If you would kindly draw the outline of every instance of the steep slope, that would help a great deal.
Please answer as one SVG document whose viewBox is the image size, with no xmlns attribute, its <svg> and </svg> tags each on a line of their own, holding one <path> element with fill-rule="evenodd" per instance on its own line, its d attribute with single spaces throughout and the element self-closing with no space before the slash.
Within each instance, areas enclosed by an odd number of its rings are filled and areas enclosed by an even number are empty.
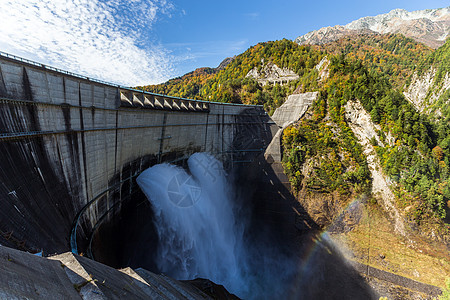
<svg viewBox="0 0 450 300">
<path fill-rule="evenodd" d="M 199 90 L 204 83 L 210 78 L 214 76 L 218 71 L 218 69 L 210 68 L 199 68 L 182 76 L 170 80 L 164 83 L 155 85 L 143 86 L 139 86 L 135 88 L 137 89 L 147 91 L 149 92 L 167 95 L 183 98 L 194 99 L 201 100 L 199 96 Z"/>
<path fill-rule="evenodd" d="M 371 119 L 369 114 L 365 111 L 360 102 L 356 101 L 348 101 L 345 107 L 345 116 L 348 121 L 350 127 L 361 145 L 363 149 L 363 153 L 366 157 L 372 180 L 372 195 L 378 199 L 382 205 L 384 209 L 390 216 L 394 223 L 394 230 L 402 235 L 406 236 L 405 225 L 400 212 L 395 205 L 395 197 L 391 190 L 390 184 L 384 175 L 378 158 L 374 148 L 371 144 L 371 140 L 383 145 L 379 137 L 377 132 L 380 132 L 381 127 L 374 124 Z"/>
<path fill-rule="evenodd" d="M 446 43 L 441 47 L 424 59 L 419 66 L 418 70 L 414 74 L 411 79 L 408 87 L 404 93 L 406 98 L 412 103 L 413 103 L 417 110 L 430 114 L 436 118 L 450 118 L 450 110 L 448 107 L 450 96 L 450 39 L 448 39 Z"/>
<path fill-rule="evenodd" d="M 328 44 L 319 46 L 322 51 L 335 55 L 344 55 L 350 58 L 360 61 L 371 71 L 383 74 L 391 83 L 396 89 L 402 89 L 418 66 L 422 64 L 433 51 L 428 47 L 411 39 L 398 34 L 364 34 L 360 35 L 348 36 Z"/>
<path fill-rule="evenodd" d="M 450 131 L 448 127 L 440 127 L 433 124 L 424 116 L 419 114 L 409 102 L 378 72 L 371 72 L 358 61 L 339 56 L 331 58 L 330 69 L 330 77 L 322 89 L 321 94 L 322 98 L 316 107 L 316 114 L 322 114 L 319 124 L 329 119 L 341 128 L 341 132 L 347 132 L 351 123 L 344 113 L 346 102 L 358 99 L 375 124 L 380 125 L 377 138 L 372 141 L 382 165 L 383 170 L 393 184 L 394 193 L 398 199 L 397 205 L 404 208 L 408 207 L 409 214 L 408 218 L 424 226 L 430 235 L 432 230 L 439 228 L 443 229 L 441 238 L 448 240 L 448 229 L 440 220 L 446 217 L 447 203 L 450 199 L 450 191 L 448 181 L 449 172 L 448 165 L 450 155 L 447 142 Z M 357 142 L 354 135 L 347 135 L 348 144 Z M 388 133 L 392 136 L 394 142 L 386 143 Z M 364 178 L 370 178 L 369 174 L 365 171 Z M 286 145 L 287 149 L 295 146 L 298 142 L 293 145 Z M 331 163 L 337 159 L 328 158 Z M 297 161 L 297 169 L 302 168 Z M 329 189 L 331 185 L 327 184 L 325 188 Z M 288 159 L 293 155 L 287 153 Z M 314 130 L 320 135 L 321 131 Z M 297 182 L 298 178 L 292 179 Z"/>
<path fill-rule="evenodd" d="M 326 27 L 308 33 L 295 39 L 295 42 L 302 44 L 323 44 L 331 42 L 348 35 L 367 33 L 378 33 L 382 34 L 389 33 L 399 33 L 423 43 L 433 48 L 437 48 L 443 44 L 448 36 L 450 28 L 450 7 L 424 10 L 409 12 L 403 9 L 396 9 L 386 14 L 361 18 L 343 26 L 339 25 L 332 27 Z"/>
<path fill-rule="evenodd" d="M 203 68 L 162 84 L 142 87 L 145 90 L 175 96 L 214 101 L 264 105 L 267 111 L 271 113 L 284 102 L 285 97 L 294 92 L 298 93 L 318 90 L 323 81 L 317 81 L 317 77 L 323 77 L 323 73 L 319 66 L 326 53 L 336 55 L 343 53 L 368 65 L 370 70 L 382 73 L 397 87 L 402 87 L 417 66 L 432 50 L 425 46 L 401 35 L 359 35 L 352 38 L 345 38 L 329 44 L 320 46 L 299 46 L 289 40 L 284 40 L 257 44 L 235 58 L 222 70 Z"/>
<path fill-rule="evenodd" d="M 329 56 L 329 76 L 319 88 L 320 96 L 302 120 L 285 130 L 283 136 L 283 164 L 298 200 L 316 223 L 329 232 L 332 237 L 343 243 L 342 247 L 348 258 L 429 283 L 443 286 L 449 269 L 450 228 L 447 215 L 450 210 L 449 162 L 448 142 L 450 134 L 450 128 L 433 122 L 415 110 L 385 75 L 353 56 L 351 52 L 346 55 Z"/>
</svg>

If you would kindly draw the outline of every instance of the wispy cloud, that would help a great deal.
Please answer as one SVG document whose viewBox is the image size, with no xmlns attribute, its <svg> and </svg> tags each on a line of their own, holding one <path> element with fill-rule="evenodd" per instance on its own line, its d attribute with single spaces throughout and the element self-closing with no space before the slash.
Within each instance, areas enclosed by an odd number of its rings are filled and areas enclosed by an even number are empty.
<svg viewBox="0 0 450 300">
<path fill-rule="evenodd" d="M 0 50 L 6 51 L 74 72 L 105 80 L 128 85 L 135 85 L 161 82 L 169 78 L 173 73 L 172 60 L 167 50 L 160 45 L 152 43 L 150 34 L 152 26 L 161 14 L 170 15 L 174 5 L 165 0 L 109 0 L 105 1 L 93 0 L 2 0 L 0 15 L 1 24 L 0 29 Z"/>
<path fill-rule="evenodd" d="M 251 20 L 255 20 L 259 19 L 260 13 L 258 12 L 251 12 L 249 13 L 245 13 L 244 16 L 249 19 Z"/>
</svg>

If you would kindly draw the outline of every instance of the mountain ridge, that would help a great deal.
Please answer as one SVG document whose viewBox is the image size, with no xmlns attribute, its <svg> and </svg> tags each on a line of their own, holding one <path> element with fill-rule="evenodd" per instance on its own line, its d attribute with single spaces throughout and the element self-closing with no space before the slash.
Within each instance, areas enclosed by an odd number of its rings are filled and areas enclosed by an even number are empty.
<svg viewBox="0 0 450 300">
<path fill-rule="evenodd" d="M 444 44 L 446 39 L 449 35 L 450 27 L 450 6 L 444 8 L 420 10 L 409 12 L 403 9 L 394 9 L 388 13 L 375 16 L 367 16 L 353 21 L 345 25 L 336 25 L 332 27 L 324 27 L 307 33 L 307 34 L 297 37 L 294 41 L 300 45 L 309 44 L 319 45 L 335 41 L 342 37 L 352 34 L 367 33 L 377 33 L 381 34 L 392 33 L 399 33 L 412 38 L 435 49 Z"/>
</svg>

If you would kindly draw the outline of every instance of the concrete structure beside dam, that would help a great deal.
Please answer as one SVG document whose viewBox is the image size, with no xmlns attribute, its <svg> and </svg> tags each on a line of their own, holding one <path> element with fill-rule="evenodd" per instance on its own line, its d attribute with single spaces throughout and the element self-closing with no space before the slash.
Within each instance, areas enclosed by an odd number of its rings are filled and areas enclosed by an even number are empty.
<svg viewBox="0 0 450 300">
<path fill-rule="evenodd" d="M 198 101 L 158 95 L 106 83 L 63 71 L 2 53 L 0 57 L 0 234 L 0 244 L 31 252 L 43 251 L 44 255 L 68 252 L 93 254 L 90 247 L 95 241 L 95 233 L 103 226 L 114 231 L 114 236 L 105 233 L 100 244 L 105 247 L 111 247 L 111 243 L 123 244 L 122 236 L 132 235 L 121 222 L 124 218 L 124 206 L 128 201 L 142 202 L 143 196 L 132 197 L 140 192 L 135 182 L 135 177 L 146 168 L 159 162 L 176 162 L 181 163 L 194 152 L 209 152 L 220 158 L 229 169 L 236 164 L 245 163 L 249 153 L 260 153 L 271 138 L 271 121 L 261 106 L 250 106 Z"/>
</svg>

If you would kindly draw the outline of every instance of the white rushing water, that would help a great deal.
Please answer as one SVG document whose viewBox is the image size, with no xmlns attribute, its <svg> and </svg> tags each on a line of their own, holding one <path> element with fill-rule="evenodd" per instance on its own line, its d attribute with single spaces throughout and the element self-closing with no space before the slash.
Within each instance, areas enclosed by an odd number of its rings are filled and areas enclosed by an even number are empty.
<svg viewBox="0 0 450 300">
<path fill-rule="evenodd" d="M 188 163 L 190 174 L 182 168 L 168 164 L 162 164 L 154 166 L 144 171 L 137 179 L 139 185 L 146 195 L 153 207 L 155 215 L 155 221 L 159 239 L 156 262 L 160 271 L 179 280 L 192 279 L 200 277 L 209 279 L 216 283 L 224 285 L 229 291 L 239 295 L 245 295 L 248 285 L 243 282 L 245 270 L 245 255 L 242 243 L 243 227 L 236 221 L 232 196 L 222 164 L 211 155 L 204 153 L 196 153 L 189 158 Z"/>
</svg>

